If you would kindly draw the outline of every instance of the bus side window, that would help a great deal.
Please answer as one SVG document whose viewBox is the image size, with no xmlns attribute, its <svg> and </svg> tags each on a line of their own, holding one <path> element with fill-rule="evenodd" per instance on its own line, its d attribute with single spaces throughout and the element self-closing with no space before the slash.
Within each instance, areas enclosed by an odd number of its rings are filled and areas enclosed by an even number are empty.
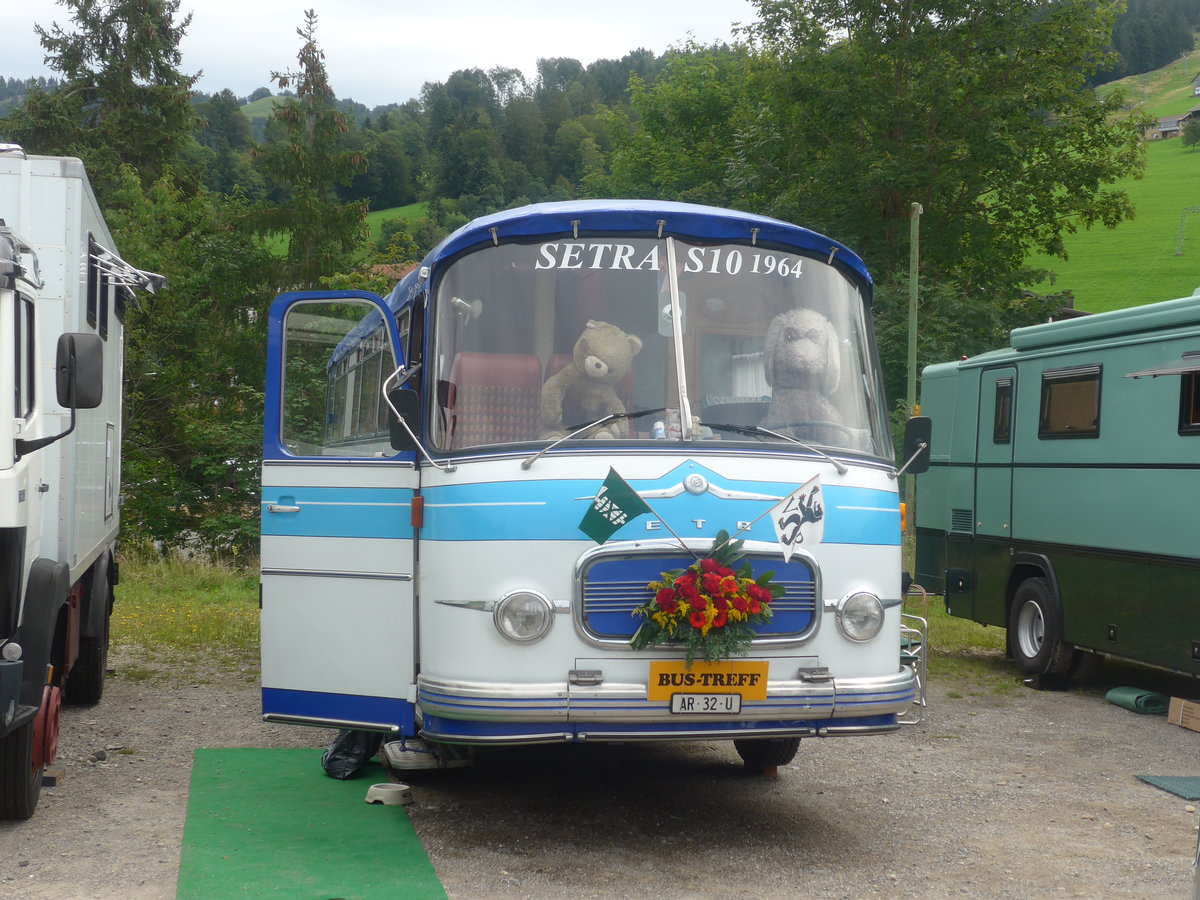
<svg viewBox="0 0 1200 900">
<path fill-rule="evenodd" d="M 1181 377 L 1180 416 L 1178 434 L 1183 435 L 1195 435 L 1200 434 L 1200 371 L 1184 372 Z"/>
</svg>

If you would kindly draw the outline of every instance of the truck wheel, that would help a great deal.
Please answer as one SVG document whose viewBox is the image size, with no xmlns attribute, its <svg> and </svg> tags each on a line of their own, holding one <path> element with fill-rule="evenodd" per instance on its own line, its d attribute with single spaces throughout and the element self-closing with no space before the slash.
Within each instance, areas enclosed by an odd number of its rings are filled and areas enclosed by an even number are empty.
<svg viewBox="0 0 1200 900">
<path fill-rule="evenodd" d="M 1075 649 L 1063 640 L 1061 608 L 1045 578 L 1037 577 L 1024 580 L 1016 591 L 1010 612 L 1009 627 L 1009 641 L 1014 660 L 1019 670 L 1025 675 L 1066 675 L 1070 669 L 1075 655 Z"/>
<path fill-rule="evenodd" d="M 103 626 L 100 635 L 79 637 L 78 656 L 67 677 L 64 689 L 64 701 L 73 705 L 96 705 L 100 700 L 104 690 L 109 648 L 111 600 L 112 590 L 106 576 L 93 585 L 94 595 L 103 598 L 106 608 L 103 614 Z"/>
<path fill-rule="evenodd" d="M 34 720 L 30 721 L 0 740 L 0 819 L 27 819 L 31 817 L 39 800 L 42 781 L 42 767 L 35 766 L 34 741 Z"/>
<path fill-rule="evenodd" d="M 773 770 L 792 761 L 796 755 L 800 744 L 800 738 L 739 739 L 734 741 L 735 748 L 742 759 L 746 770 L 758 773 L 774 774 Z"/>
</svg>

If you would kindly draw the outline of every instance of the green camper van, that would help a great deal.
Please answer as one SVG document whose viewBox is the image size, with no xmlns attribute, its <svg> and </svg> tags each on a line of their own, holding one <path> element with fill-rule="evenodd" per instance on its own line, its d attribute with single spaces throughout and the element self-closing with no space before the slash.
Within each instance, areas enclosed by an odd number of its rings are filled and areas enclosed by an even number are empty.
<svg viewBox="0 0 1200 900">
<path fill-rule="evenodd" d="M 1008 348 L 923 369 L 921 388 L 922 413 L 932 418 L 931 467 L 916 483 L 916 579 L 927 591 L 943 593 L 950 614 L 1008 629 L 1008 648 L 1022 673 L 1033 675 L 1071 675 L 1088 653 L 1107 655 L 1200 676 L 1200 291 L 1191 297 L 1016 329 Z"/>
</svg>

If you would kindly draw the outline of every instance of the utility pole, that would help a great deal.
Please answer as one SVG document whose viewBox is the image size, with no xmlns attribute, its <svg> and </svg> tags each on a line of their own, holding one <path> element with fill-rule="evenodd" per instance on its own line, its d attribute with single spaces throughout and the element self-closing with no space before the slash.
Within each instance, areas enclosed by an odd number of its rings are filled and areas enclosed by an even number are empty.
<svg viewBox="0 0 1200 900">
<path fill-rule="evenodd" d="M 913 416 L 919 413 L 916 399 L 917 371 L 918 285 L 919 238 L 919 222 L 923 209 L 920 203 L 912 202 L 910 209 L 910 255 L 909 278 L 909 314 L 907 380 L 907 398 L 908 416 Z M 911 535 L 915 527 L 915 481 L 913 475 L 905 475 L 905 495 L 908 528 Z"/>
</svg>

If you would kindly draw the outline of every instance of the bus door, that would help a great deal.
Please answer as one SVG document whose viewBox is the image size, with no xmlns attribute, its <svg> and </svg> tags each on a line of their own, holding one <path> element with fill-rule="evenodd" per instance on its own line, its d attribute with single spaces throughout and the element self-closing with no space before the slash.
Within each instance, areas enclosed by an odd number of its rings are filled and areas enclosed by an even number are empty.
<svg viewBox="0 0 1200 900">
<path fill-rule="evenodd" d="M 974 522 L 974 619 L 1000 625 L 1004 624 L 1003 590 L 1008 574 L 1011 538 L 1012 508 L 1013 425 L 1018 373 L 1013 366 L 986 370 L 981 373 L 978 422 Z"/>
<path fill-rule="evenodd" d="M 264 719 L 337 727 L 363 727 L 412 734 L 416 659 L 412 506 L 418 479 L 413 455 L 392 450 L 382 384 L 396 369 L 399 356 L 395 320 L 375 295 L 345 292 L 282 295 L 272 306 L 269 319 L 268 368 L 261 502 L 261 608 L 262 695 Z"/>
</svg>

